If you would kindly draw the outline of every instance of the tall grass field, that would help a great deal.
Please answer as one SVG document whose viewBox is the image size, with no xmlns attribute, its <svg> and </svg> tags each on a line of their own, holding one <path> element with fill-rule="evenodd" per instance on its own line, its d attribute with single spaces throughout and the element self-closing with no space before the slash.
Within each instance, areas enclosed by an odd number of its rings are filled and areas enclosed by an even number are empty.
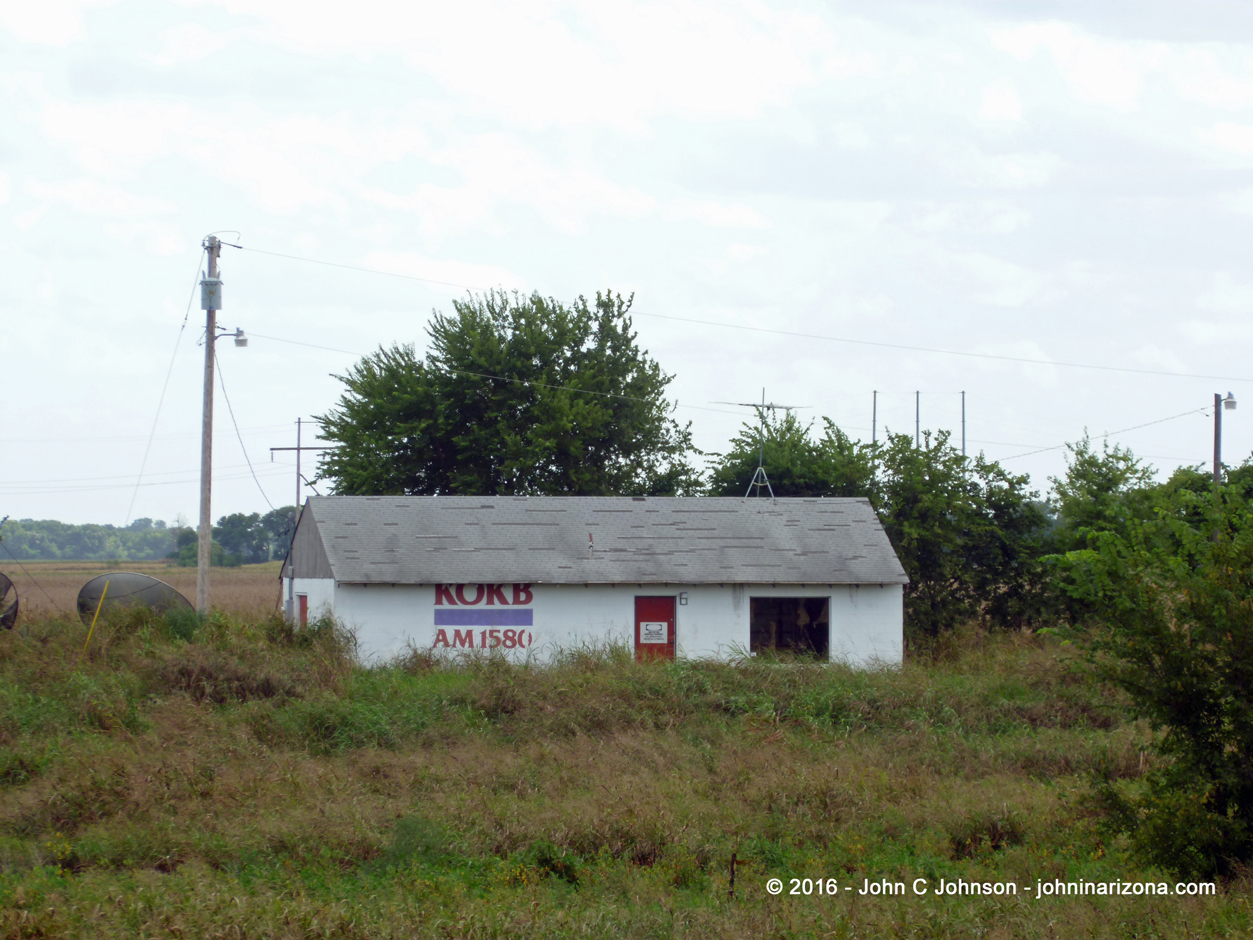
<svg viewBox="0 0 1253 940">
<path fill-rule="evenodd" d="M 570 650 L 553 666 L 511 665 L 496 659 L 441 660 L 421 651 L 385 668 L 362 669 L 353 662 L 351 634 L 329 621 L 299 631 L 261 610 L 250 613 L 217 612 L 207 621 L 129 611 L 98 624 L 89 644 L 83 623 L 49 606 L 0 636 L 0 936 L 11 938 L 813 937 L 854 938 L 1219 938 L 1253 934 L 1248 877 L 1190 889 L 1167 872 L 1141 867 L 1105 832 L 1088 796 L 1093 772 L 1135 781 L 1152 767 L 1149 729 L 1124 720 L 1117 695 L 1088 677 L 1070 646 L 1045 636 L 963 633 L 911 657 L 901 669 L 865 672 L 793 661 L 635 663 L 627 650 Z"/>
</svg>

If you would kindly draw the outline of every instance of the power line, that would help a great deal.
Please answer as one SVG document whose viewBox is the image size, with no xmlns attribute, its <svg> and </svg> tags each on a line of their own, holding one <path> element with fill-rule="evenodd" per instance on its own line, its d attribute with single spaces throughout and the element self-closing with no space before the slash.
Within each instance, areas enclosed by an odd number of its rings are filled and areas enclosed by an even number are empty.
<svg viewBox="0 0 1253 940">
<path fill-rule="evenodd" d="M 460 288 L 472 291 L 476 290 L 487 291 L 492 288 L 477 287 L 451 282 L 353 265 L 326 261 L 259 249 L 230 243 L 222 242 L 223 245 L 246 251 L 307 263 L 316 264 L 337 268 L 420 282 Z"/>
<path fill-rule="evenodd" d="M 1135 430 L 1193 415 L 1206 413 L 1208 409 L 1203 408 L 1192 410 L 1165 418 L 1156 420 L 1110 432 L 1108 431 L 1099 436 L 1105 438 Z M 1026 452 L 1001 459 L 1001 462 L 1067 447 L 1069 442 L 1061 444 Z"/>
<path fill-rule="evenodd" d="M 3 495 L 8 496 L 95 492 L 118 489 L 131 489 L 132 483 L 106 484 L 87 486 L 40 486 L 34 485 L 25 489 L 16 489 L 5 491 Z M 186 485 L 196 484 L 198 477 L 181 479 L 141 483 L 143 487 Z M 215 479 L 230 481 L 248 479 L 250 474 L 216 475 Z M 263 476 L 278 476 L 287 474 L 261 472 Z"/>
<path fill-rule="evenodd" d="M 66 478 L 46 478 L 0 481 L 0 487 L 40 484 L 87 482 L 96 482 L 114 480 L 131 480 L 133 475 L 127 474 Z M 173 471 L 159 471 L 149 476 L 165 476 L 178 475 L 196 472 L 192 470 L 175 470 Z M 247 465 L 242 465 L 224 465 L 216 468 L 225 470 L 238 469 Z M 130 482 L 125 482 L 122 486 L 131 486 Z"/>
<path fill-rule="evenodd" d="M 203 248 L 196 265 L 196 270 L 183 321 L 178 332 L 152 424 L 148 437 L 135 489 L 128 506 L 125 525 L 129 525 L 131 513 L 139 491 L 139 484 L 143 477 L 161 411 L 168 387 L 181 339 L 186 327 L 194 298 L 196 286 L 199 280 L 204 253 Z"/>
<path fill-rule="evenodd" d="M 214 349 L 213 356 L 223 396 L 228 408 L 228 411 L 250 473 L 267 504 L 271 510 L 275 508 L 269 499 L 261 485 L 248 455 L 240 433 L 226 389 L 219 359 Z"/>
<path fill-rule="evenodd" d="M 143 434 L 128 436 L 53 438 L 6 438 L 6 444 L 64 444 L 81 445 L 87 443 L 122 443 L 148 440 Z M 153 435 L 153 440 L 200 438 L 200 432 L 173 432 Z M 281 424 L 246 426 L 241 429 L 253 434 L 267 433 L 286 426 Z"/>
<path fill-rule="evenodd" d="M 1179 378 L 1194 378 L 1238 382 L 1251 382 L 1250 378 L 1164 371 L 1061 361 L 1036 359 L 884 342 L 782 330 L 659 314 L 633 311 L 632 315 L 763 333 L 857 345 L 1016 363 Z"/>
<path fill-rule="evenodd" d="M 1248 383 L 1253 379 L 1241 377 L 1167 371 L 1011 356 L 879 341 L 855 339 L 830 335 L 784 330 L 638 311 L 632 311 L 632 315 L 692 324 L 807 339 L 942 355 L 947 355 L 985 360 L 1131 374 L 1178 378 L 1191 378 Z M 358 266 L 332 262 L 235 245 L 223 242 L 231 247 L 298 261 L 391 277 L 462 288 L 468 290 L 488 291 L 493 289 L 425 278 Z M 327 349 L 331 347 L 318 347 L 313 344 L 302 344 Z"/>
</svg>

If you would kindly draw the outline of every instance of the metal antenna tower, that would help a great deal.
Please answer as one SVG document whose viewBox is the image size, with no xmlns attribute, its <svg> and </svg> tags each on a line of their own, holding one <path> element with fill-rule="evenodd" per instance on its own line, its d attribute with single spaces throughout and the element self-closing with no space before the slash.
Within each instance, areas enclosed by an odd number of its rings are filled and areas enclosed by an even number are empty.
<svg viewBox="0 0 1253 940">
<path fill-rule="evenodd" d="M 809 406 L 795 406 L 766 402 L 765 391 L 763 387 L 761 403 L 723 402 L 715 402 L 715 404 L 723 404 L 741 407 L 750 407 L 757 411 L 760 420 L 759 431 L 759 461 L 757 467 L 746 491 L 745 498 L 752 495 L 755 487 L 759 496 L 763 486 L 773 500 L 773 490 L 764 467 L 764 433 L 765 415 L 767 410 L 772 411 L 779 410 L 790 411 Z"/>
</svg>

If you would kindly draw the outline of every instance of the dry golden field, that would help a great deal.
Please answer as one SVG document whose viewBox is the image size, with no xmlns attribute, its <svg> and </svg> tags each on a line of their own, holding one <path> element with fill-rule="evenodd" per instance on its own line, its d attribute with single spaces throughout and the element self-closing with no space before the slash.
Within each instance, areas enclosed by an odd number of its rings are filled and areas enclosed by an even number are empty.
<svg viewBox="0 0 1253 940">
<path fill-rule="evenodd" d="M 163 561 L 128 561 L 112 563 L 92 561 L 23 561 L 21 568 L 11 559 L 0 559 L 0 570 L 14 582 L 19 594 L 22 619 L 66 614 L 76 616 L 76 598 L 82 586 L 96 576 L 112 571 L 134 571 L 152 576 L 169 584 L 194 603 L 196 591 L 196 568 L 179 568 Z M 278 579 L 281 562 L 276 561 L 263 564 L 211 570 L 211 603 L 214 608 L 248 617 L 263 617 L 276 609 L 279 595 Z"/>
</svg>

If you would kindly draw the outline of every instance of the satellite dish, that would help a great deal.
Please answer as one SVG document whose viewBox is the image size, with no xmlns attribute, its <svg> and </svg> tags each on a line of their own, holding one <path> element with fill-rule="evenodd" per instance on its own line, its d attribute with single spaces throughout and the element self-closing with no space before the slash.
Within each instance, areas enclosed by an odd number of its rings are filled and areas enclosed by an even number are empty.
<svg viewBox="0 0 1253 940">
<path fill-rule="evenodd" d="M 2 573 L 0 573 L 0 628 L 13 629 L 16 623 L 19 610 L 19 601 L 16 588 L 12 581 Z"/>
<path fill-rule="evenodd" d="M 85 624 L 90 624 L 103 595 L 104 610 L 132 606 L 147 606 L 160 615 L 170 610 L 185 609 L 190 610 L 194 607 L 182 594 L 169 585 L 148 575 L 132 572 L 111 572 L 94 578 L 85 584 L 78 594 L 77 609 Z M 107 595 L 104 589 L 108 583 Z"/>
</svg>

